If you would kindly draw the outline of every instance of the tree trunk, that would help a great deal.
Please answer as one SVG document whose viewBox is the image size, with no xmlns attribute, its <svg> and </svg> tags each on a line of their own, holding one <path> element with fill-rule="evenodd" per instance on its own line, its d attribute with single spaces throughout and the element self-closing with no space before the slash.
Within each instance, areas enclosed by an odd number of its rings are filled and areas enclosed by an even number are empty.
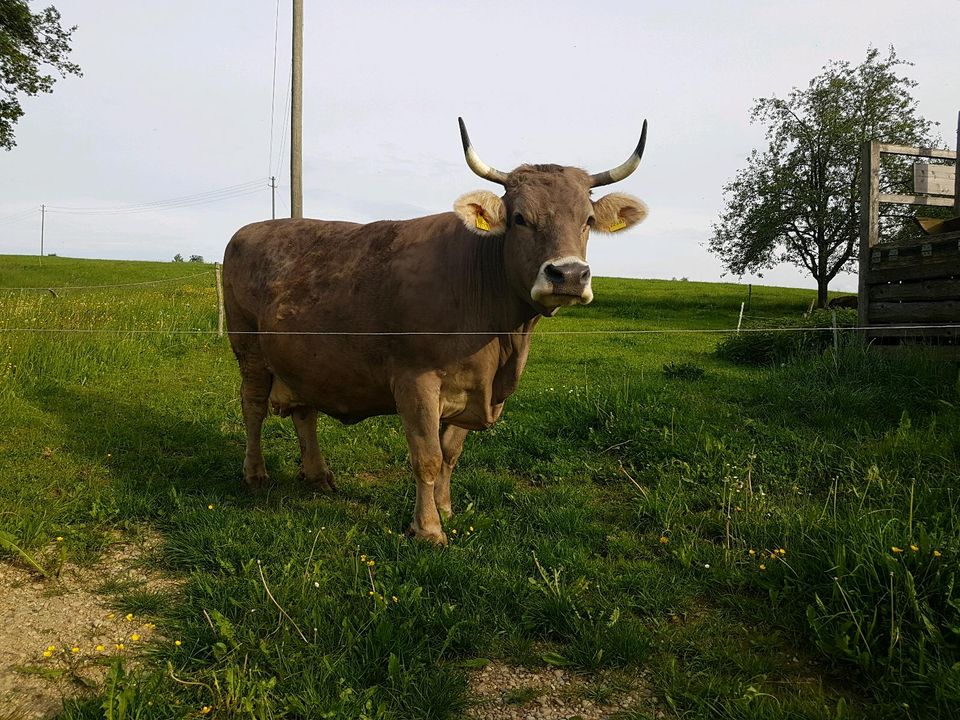
<svg viewBox="0 0 960 720">
<path fill-rule="evenodd" d="M 828 299 L 828 287 L 830 279 L 827 275 L 821 275 L 817 277 L 818 286 L 817 307 L 822 309 L 827 307 Z"/>
</svg>

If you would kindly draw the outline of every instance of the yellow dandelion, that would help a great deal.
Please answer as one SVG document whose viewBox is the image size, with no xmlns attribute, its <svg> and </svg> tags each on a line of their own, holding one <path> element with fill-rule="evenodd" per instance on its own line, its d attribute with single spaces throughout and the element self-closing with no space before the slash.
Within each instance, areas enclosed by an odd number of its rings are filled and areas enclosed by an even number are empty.
<svg viewBox="0 0 960 720">
<path fill-rule="evenodd" d="M 46 651 L 52 653 L 54 652 L 56 648 L 54 645 L 51 645 L 47 647 Z"/>
<path fill-rule="evenodd" d="M 213 505 L 215 504 L 208 504 L 207 508 L 209 509 L 207 510 L 213 510 L 215 506 Z"/>
<path fill-rule="evenodd" d="M 374 596 L 375 595 L 374 591 L 370 590 L 372 591 L 368 591 L 368 595 L 370 596 Z"/>
<path fill-rule="evenodd" d="M 892 553 L 897 554 L 902 553 L 903 549 L 899 547 L 895 546 L 890 547 Z"/>
<path fill-rule="evenodd" d="M 933 557 L 937 558 L 941 557 L 942 553 L 938 550 L 932 550 L 934 551 L 932 553 Z"/>
<path fill-rule="evenodd" d="M 470 532 L 473 532 L 474 531 L 474 527 L 472 526 L 470 526 L 469 529 Z"/>
<path fill-rule="evenodd" d="M 203 706 L 199 712 L 203 715 L 209 714 L 212 710 L 212 706 Z"/>
<path fill-rule="evenodd" d="M 141 638 L 140 634 L 134 633 L 130 635 L 130 640 L 133 642 L 138 642 Z"/>
<path fill-rule="evenodd" d="M 918 545 L 912 544 L 910 546 L 911 551 L 916 552 L 918 552 L 919 551 L 919 547 L 917 546 Z"/>
<path fill-rule="evenodd" d="M 105 647 L 103 644 L 99 644 L 95 646 L 95 651 L 99 653 L 101 653 L 105 651 Z"/>
<path fill-rule="evenodd" d="M 749 549 L 748 553 L 751 557 L 756 555 L 756 552 L 753 548 Z"/>
<path fill-rule="evenodd" d="M 53 654 L 53 652 L 49 650 L 47 650 L 43 652 L 43 657 L 48 658 L 50 658 Z"/>
<path fill-rule="evenodd" d="M 659 543 L 663 545 L 668 544 L 670 539 L 666 536 L 661 536 L 659 539 Z"/>
<path fill-rule="evenodd" d="M 759 566 L 759 570 L 761 571 L 765 571 L 766 569 L 766 565 L 761 563 Z"/>
<path fill-rule="evenodd" d="M 74 647 L 71 647 L 71 653 L 73 654 L 77 654 L 80 652 L 80 648 L 76 646 L 72 646 Z"/>
<path fill-rule="evenodd" d="M 115 613 L 111 612 L 106 615 L 106 619 L 110 619 L 111 620 L 115 618 Z"/>
<path fill-rule="evenodd" d="M 134 615 L 131 613 L 129 613 L 124 616 L 126 621 L 131 621 L 134 619 Z"/>
<path fill-rule="evenodd" d="M 458 530 L 455 528 L 451 530 L 452 534 L 457 534 Z"/>
<path fill-rule="evenodd" d="M 57 536 L 56 538 L 56 542 L 62 542 L 64 541 L 64 537 L 62 536 Z"/>
<path fill-rule="evenodd" d="M 371 559 L 366 562 L 367 566 L 372 567 L 375 565 L 375 561 Z"/>
<path fill-rule="evenodd" d="M 779 548 L 778 552 L 780 556 L 784 556 L 786 553 L 786 552 L 785 548 L 781 548 L 783 547 Z"/>
<path fill-rule="evenodd" d="M 395 595 L 391 596 L 391 598 L 394 603 L 398 603 L 399 601 L 397 596 Z"/>
<path fill-rule="evenodd" d="M 178 639 L 174 641 L 174 645 L 177 647 L 179 647 L 182 645 L 182 641 Z"/>
<path fill-rule="evenodd" d="M 116 650 L 120 651 L 124 650 L 124 644 L 122 643 L 116 643 L 115 648 Z"/>
<path fill-rule="evenodd" d="M 156 627 L 156 625 L 152 623 L 146 623 L 143 627 L 147 630 L 154 630 Z"/>
</svg>

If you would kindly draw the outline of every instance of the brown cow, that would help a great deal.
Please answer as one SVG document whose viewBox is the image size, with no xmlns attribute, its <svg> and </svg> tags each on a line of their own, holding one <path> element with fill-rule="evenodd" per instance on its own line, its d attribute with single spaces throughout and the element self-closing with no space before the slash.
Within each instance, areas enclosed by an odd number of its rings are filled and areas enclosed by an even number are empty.
<svg viewBox="0 0 960 720">
<path fill-rule="evenodd" d="M 362 224 L 304 219 L 286 219 L 251 224 L 237 231 L 225 250 L 223 277 L 229 337 L 240 367 L 242 406 L 247 438 L 243 477 L 254 488 L 267 480 L 261 448 L 261 426 L 270 406 L 292 416 L 301 447 L 302 478 L 320 490 L 335 491 L 332 475 L 317 444 L 316 425 L 318 411 L 349 424 L 375 415 L 400 414 L 417 483 L 411 533 L 420 538 L 445 543 L 440 514 L 451 516 L 450 478 L 468 431 L 490 427 L 500 416 L 504 401 L 515 391 L 528 355 L 531 334 L 541 315 L 553 315 L 560 306 L 590 303 L 592 294 L 586 247 L 590 229 L 615 233 L 641 222 L 648 212 L 642 201 L 617 192 L 592 201 L 590 189 L 626 178 L 639 164 L 646 137 L 646 121 L 637 148 L 627 161 L 613 170 L 591 175 L 577 168 L 552 165 L 523 165 L 506 174 L 485 165 L 473 150 L 461 119 L 461 135 L 468 165 L 481 177 L 505 186 L 503 197 L 484 190 L 459 197 L 452 212 L 409 220 Z"/>
</svg>

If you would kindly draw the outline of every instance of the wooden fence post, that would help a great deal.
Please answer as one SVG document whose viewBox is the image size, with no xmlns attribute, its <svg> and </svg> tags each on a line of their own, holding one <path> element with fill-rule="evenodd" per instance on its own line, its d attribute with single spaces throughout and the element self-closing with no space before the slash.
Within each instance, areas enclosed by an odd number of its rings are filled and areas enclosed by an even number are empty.
<svg viewBox="0 0 960 720">
<path fill-rule="evenodd" d="M 865 329 L 869 323 L 869 297 L 868 274 L 870 266 L 870 257 L 873 246 L 879 242 L 879 180 L 880 150 L 878 142 L 868 140 L 863 143 L 861 154 L 860 229 L 859 258 L 858 299 L 858 324 L 864 337 L 866 333 Z"/>
<path fill-rule="evenodd" d="M 225 317 L 221 267 L 220 263 L 215 263 L 215 273 L 218 308 L 218 336 L 222 337 L 224 333 L 224 321 Z"/>
</svg>

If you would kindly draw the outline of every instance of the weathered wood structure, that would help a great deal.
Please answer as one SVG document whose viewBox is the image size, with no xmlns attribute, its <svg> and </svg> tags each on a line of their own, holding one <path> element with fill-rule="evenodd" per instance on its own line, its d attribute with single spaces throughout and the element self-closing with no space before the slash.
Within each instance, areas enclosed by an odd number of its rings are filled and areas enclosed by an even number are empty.
<svg viewBox="0 0 960 720">
<path fill-rule="evenodd" d="M 923 339 L 945 345 L 960 345 L 960 220 L 960 176 L 955 165 L 917 163 L 914 167 L 914 195 L 881 193 L 880 188 L 880 162 L 884 154 L 957 161 L 957 151 L 911 147 L 868 141 L 863 144 L 862 165 L 859 288 L 859 322 L 868 340 L 884 343 Z M 919 206 L 952 207 L 954 219 L 924 221 L 920 224 L 929 235 L 912 241 L 884 242 L 880 236 L 880 204 L 901 204 Z"/>
</svg>

